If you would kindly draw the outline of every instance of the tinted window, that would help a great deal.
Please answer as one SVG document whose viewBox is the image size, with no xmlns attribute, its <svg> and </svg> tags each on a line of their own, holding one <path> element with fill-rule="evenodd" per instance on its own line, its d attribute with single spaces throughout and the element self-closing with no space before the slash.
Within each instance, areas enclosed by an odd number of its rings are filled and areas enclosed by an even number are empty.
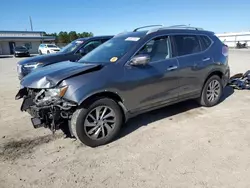
<svg viewBox="0 0 250 188">
<path fill-rule="evenodd" d="M 57 46 L 52 44 L 48 44 L 47 47 L 50 48 L 57 48 Z"/>
<path fill-rule="evenodd" d="M 78 47 L 84 43 L 84 40 L 77 40 L 73 41 L 64 47 L 62 48 L 60 52 L 62 53 L 66 53 L 71 52 L 78 48 Z"/>
<path fill-rule="evenodd" d="M 90 52 L 101 44 L 102 44 L 102 42 L 98 40 L 99 41 L 92 41 L 88 43 L 83 47 L 86 53 L 89 53 Z"/>
<path fill-rule="evenodd" d="M 150 56 L 150 62 L 163 60 L 169 58 L 170 53 L 169 50 L 169 42 L 168 37 L 160 37 L 153 39 L 150 41 L 145 45 L 142 48 L 136 55 L 142 54 L 146 54 Z"/>
<path fill-rule="evenodd" d="M 102 44 L 103 43 L 111 39 L 101 39 Z"/>
<path fill-rule="evenodd" d="M 176 55 L 180 56 L 187 55 L 195 53 L 202 51 L 201 50 L 200 44 L 197 36 L 193 35 L 177 35 L 173 37 L 175 38 L 174 39 L 176 48 Z"/>
<path fill-rule="evenodd" d="M 211 45 L 212 41 L 206 36 L 200 36 L 203 46 L 203 50 L 205 50 Z"/>
<path fill-rule="evenodd" d="M 26 48 L 22 46 L 19 46 L 15 47 L 15 50 L 26 50 Z"/>
</svg>

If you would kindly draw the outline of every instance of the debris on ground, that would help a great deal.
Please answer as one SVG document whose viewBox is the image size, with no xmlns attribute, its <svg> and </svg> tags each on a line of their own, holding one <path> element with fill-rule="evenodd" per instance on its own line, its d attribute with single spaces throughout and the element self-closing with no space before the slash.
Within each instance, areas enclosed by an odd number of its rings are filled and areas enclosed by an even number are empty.
<svg viewBox="0 0 250 188">
<path fill-rule="evenodd" d="M 248 71 L 243 74 L 244 73 L 239 73 L 231 77 L 229 81 L 228 85 L 234 88 L 235 89 L 242 90 L 246 89 L 250 90 L 250 70 L 248 70 Z"/>
</svg>

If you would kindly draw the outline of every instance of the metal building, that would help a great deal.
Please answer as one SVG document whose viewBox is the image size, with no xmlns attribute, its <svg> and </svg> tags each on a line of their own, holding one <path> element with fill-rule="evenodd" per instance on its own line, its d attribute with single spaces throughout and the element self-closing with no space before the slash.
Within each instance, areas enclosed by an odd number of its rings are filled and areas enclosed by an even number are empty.
<svg viewBox="0 0 250 188">
<path fill-rule="evenodd" d="M 34 53 L 38 53 L 38 47 L 40 43 L 47 42 L 52 43 L 50 42 L 55 42 L 55 37 L 53 36 L 43 36 L 44 31 L 0 31 L 0 55 L 9 55 L 13 54 L 15 45 L 16 46 L 26 46 L 31 54 Z"/>
</svg>

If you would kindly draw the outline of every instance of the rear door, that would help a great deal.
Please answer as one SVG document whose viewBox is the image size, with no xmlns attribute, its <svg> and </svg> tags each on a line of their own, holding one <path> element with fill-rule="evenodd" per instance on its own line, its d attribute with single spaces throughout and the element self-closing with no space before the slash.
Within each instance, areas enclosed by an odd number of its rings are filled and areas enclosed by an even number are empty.
<svg viewBox="0 0 250 188">
<path fill-rule="evenodd" d="M 211 63 L 209 62 L 212 61 L 211 57 L 204 55 L 204 49 L 200 40 L 200 36 L 193 34 L 177 34 L 179 35 L 174 35 L 172 36 L 174 43 L 173 47 L 174 49 L 174 55 L 177 59 L 179 64 L 179 88 L 180 86 L 179 96 L 180 98 L 191 97 L 199 94 L 202 88 L 202 75 L 204 72 L 205 64 Z"/>
</svg>

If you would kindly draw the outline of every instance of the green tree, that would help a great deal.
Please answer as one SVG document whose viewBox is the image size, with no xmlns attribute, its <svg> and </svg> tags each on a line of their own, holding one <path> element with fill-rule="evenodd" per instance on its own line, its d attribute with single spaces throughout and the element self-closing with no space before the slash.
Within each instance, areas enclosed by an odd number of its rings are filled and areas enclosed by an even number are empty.
<svg viewBox="0 0 250 188">
<path fill-rule="evenodd" d="M 43 32 L 43 35 L 46 36 L 54 36 L 56 37 L 56 41 L 54 42 L 59 43 L 65 43 L 65 44 L 77 39 L 78 38 L 80 38 L 91 37 L 95 35 L 91 32 L 88 32 L 76 33 L 76 31 L 70 31 L 69 33 L 64 31 L 60 31 L 59 33 L 49 33 Z"/>
<path fill-rule="evenodd" d="M 58 37 L 58 42 L 61 43 L 69 43 L 70 42 L 68 33 L 64 31 L 60 31 L 62 32 L 59 32 Z"/>
<path fill-rule="evenodd" d="M 70 33 L 69 31 L 69 38 L 70 42 L 77 39 L 78 37 L 76 32 L 75 31 L 71 31 Z"/>
</svg>

